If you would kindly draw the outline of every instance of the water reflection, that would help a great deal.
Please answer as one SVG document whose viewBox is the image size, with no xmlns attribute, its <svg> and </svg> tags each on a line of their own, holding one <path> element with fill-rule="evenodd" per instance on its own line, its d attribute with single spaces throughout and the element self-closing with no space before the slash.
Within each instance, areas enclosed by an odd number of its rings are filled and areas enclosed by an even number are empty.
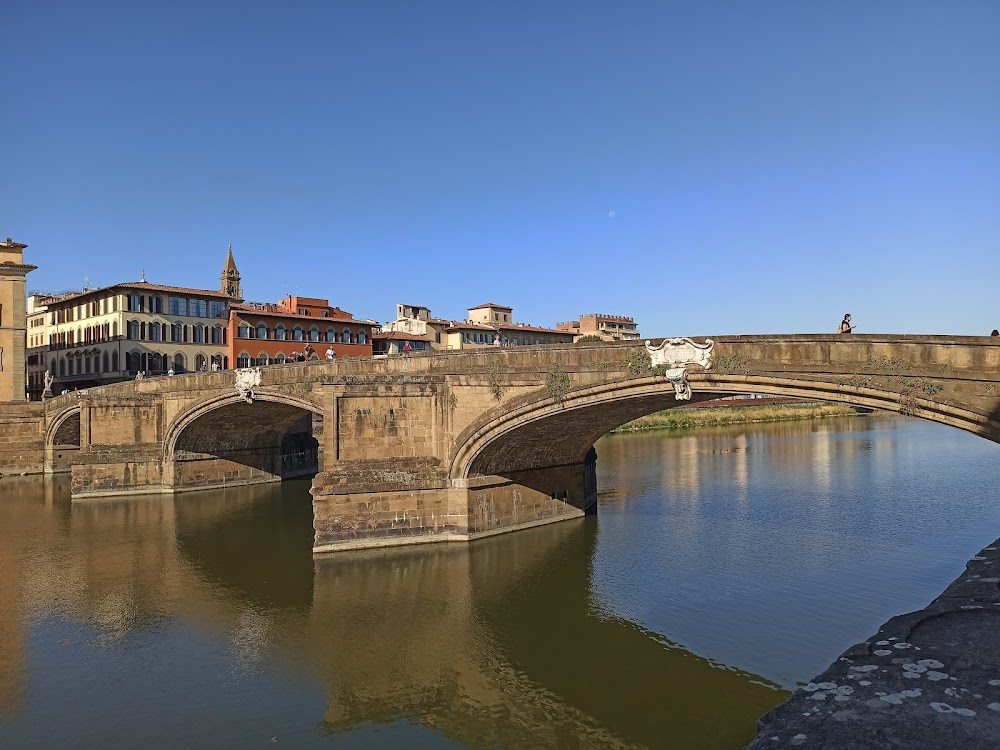
<svg viewBox="0 0 1000 750">
<path fill-rule="evenodd" d="M 905 420 L 870 417 L 693 432 L 614 436 L 599 443 L 600 513 L 592 517 L 453 547 L 433 545 L 312 558 L 308 482 L 184 495 L 70 503 L 64 482 L 3 479 L 0 506 L 0 747 L 242 747 L 275 742 L 296 747 L 656 747 L 739 748 L 753 736 L 755 719 L 785 696 L 766 681 L 790 687 L 818 672 L 847 645 L 867 637 L 888 616 L 924 605 L 955 576 L 967 558 L 998 535 L 1000 512 L 993 489 L 1000 481 L 1000 447 L 946 428 Z"/>
<path fill-rule="evenodd" d="M 362 745 L 501 747 L 738 747 L 752 736 L 755 719 L 784 696 L 749 675 L 720 668 L 629 622 L 592 607 L 590 579 L 597 535 L 593 518 L 453 547 L 438 545 L 344 555 L 313 561 L 309 551 L 310 517 L 306 483 L 188 495 L 70 503 L 40 480 L 8 482 L 0 509 L 0 649 L 0 744 L 7 746 L 174 747 L 183 744 L 242 746 L 275 738 L 297 747 L 324 744 L 332 737 Z"/>
</svg>

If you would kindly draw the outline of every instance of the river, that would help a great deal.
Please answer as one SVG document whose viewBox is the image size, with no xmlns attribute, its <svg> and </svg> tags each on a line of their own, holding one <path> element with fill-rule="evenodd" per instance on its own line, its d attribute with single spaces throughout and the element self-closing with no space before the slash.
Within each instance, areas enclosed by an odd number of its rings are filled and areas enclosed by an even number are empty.
<svg viewBox="0 0 1000 750">
<path fill-rule="evenodd" d="M 817 421 L 607 436 L 598 443 L 599 515 L 461 545 L 431 545 L 312 558 L 309 481 L 223 491 L 70 503 L 66 479 L 4 478 L 0 484 L 0 748 L 168 748 L 189 747 L 398 748 L 589 747 L 740 748 L 754 736 L 756 719 L 893 615 L 924 606 L 961 572 L 965 561 L 1000 534 L 1000 446 L 954 430 L 914 420 L 877 415 Z"/>
</svg>

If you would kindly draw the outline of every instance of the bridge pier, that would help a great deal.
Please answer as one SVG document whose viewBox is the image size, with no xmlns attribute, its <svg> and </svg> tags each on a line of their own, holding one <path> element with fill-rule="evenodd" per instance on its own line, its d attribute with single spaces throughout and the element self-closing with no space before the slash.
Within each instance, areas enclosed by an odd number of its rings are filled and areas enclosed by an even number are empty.
<svg viewBox="0 0 1000 750">
<path fill-rule="evenodd" d="M 596 453 L 592 451 L 583 463 L 511 472 L 506 476 L 478 476 L 451 482 L 435 477 L 434 467 L 428 463 L 374 462 L 317 474 L 312 486 L 316 554 L 340 550 L 430 542 L 466 541 L 578 517 L 596 510 Z"/>
</svg>

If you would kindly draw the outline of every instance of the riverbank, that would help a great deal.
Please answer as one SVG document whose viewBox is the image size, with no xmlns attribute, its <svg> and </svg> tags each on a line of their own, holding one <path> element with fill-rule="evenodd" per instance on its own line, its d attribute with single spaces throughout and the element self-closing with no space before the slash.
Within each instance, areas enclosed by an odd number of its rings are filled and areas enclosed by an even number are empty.
<svg viewBox="0 0 1000 750">
<path fill-rule="evenodd" d="M 852 406 L 826 403 L 807 403 L 760 406 L 731 406 L 727 407 L 675 408 L 642 417 L 611 431 L 617 433 L 665 429 L 685 429 L 699 427 L 771 422 L 803 420 L 848 416 L 855 416 L 859 413 Z"/>
<path fill-rule="evenodd" d="M 925 609 L 890 619 L 874 636 L 844 652 L 833 665 L 758 722 L 758 735 L 746 750 L 798 747 L 835 750 L 849 748 L 878 750 L 882 748 L 995 750 L 1000 744 L 1000 576 L 1000 539 L 972 558 L 962 575 Z"/>
</svg>

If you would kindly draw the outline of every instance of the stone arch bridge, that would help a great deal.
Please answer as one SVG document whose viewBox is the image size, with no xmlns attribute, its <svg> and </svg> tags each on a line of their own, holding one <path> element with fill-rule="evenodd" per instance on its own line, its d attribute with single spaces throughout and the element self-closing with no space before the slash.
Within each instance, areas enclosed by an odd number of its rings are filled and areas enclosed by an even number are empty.
<svg viewBox="0 0 1000 750">
<path fill-rule="evenodd" d="M 45 471 L 72 471 L 72 497 L 180 491 L 263 482 L 315 471 L 312 487 L 316 552 L 361 546 L 469 539 L 582 515 L 596 506 L 595 443 L 606 432 L 632 419 L 677 405 L 674 386 L 649 366 L 644 345 L 616 343 L 438 352 L 403 357 L 289 364 L 262 368 L 249 398 L 237 390 L 237 374 L 231 371 L 141 380 L 62 395 L 43 404 Z M 949 425 L 1000 443 L 1000 340 L 977 337 L 778 335 L 716 337 L 711 368 L 688 367 L 693 402 L 746 392 L 844 403 L 902 413 Z"/>
</svg>

